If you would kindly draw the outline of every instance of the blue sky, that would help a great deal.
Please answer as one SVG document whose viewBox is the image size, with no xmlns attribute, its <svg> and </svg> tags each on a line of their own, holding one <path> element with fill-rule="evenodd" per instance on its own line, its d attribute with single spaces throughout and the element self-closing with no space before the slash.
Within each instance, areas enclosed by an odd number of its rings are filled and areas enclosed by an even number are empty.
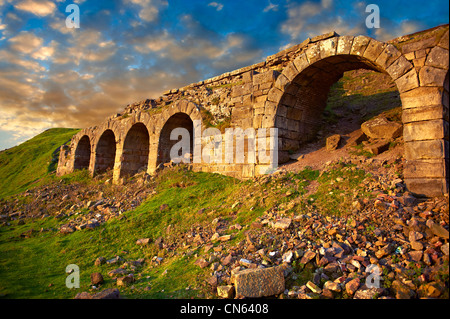
<svg viewBox="0 0 450 319">
<path fill-rule="evenodd" d="M 260 62 L 266 57 L 307 38 L 334 30 L 342 35 L 367 35 L 383 41 L 439 25 L 449 23 L 449 6 L 447 1 L 394 1 L 328 0 L 312 1 L 276 0 L 215 1 L 188 0 L 55 0 L 0 0 L 0 150 L 13 146 L 51 127 L 85 127 L 97 124 L 113 114 L 119 112 L 128 104 L 148 98 L 156 98 L 165 90 L 184 86 L 241 67 Z M 381 26 L 378 30 L 365 27 L 366 5 L 376 3 L 380 7 Z M 66 28 L 66 5 L 77 4 L 80 10 L 80 29 Z"/>
</svg>

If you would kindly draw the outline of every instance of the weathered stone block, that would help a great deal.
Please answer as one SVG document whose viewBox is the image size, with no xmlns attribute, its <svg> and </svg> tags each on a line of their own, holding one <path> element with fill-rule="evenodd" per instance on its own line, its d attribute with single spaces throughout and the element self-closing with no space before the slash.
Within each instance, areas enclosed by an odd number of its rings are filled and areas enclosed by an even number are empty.
<svg viewBox="0 0 450 319">
<path fill-rule="evenodd" d="M 280 101 L 281 98 L 284 92 L 277 88 L 272 88 L 269 92 L 268 97 L 268 101 L 276 102 Z"/>
<path fill-rule="evenodd" d="M 322 59 L 325 58 L 332 56 L 334 56 L 336 53 L 338 39 L 337 37 L 333 37 L 333 38 L 328 39 L 320 42 L 320 55 Z"/>
<path fill-rule="evenodd" d="M 435 139 L 437 140 L 411 141 L 405 143 L 405 157 L 408 161 L 412 160 L 433 159 L 440 159 L 445 157 L 445 145 L 449 142 L 442 139 Z"/>
<path fill-rule="evenodd" d="M 337 48 L 336 55 L 346 55 L 350 54 L 350 51 L 352 47 L 354 37 L 352 36 L 341 36 L 340 38 L 339 36 Z"/>
<path fill-rule="evenodd" d="M 286 76 L 286 77 L 289 81 L 290 82 L 294 80 L 294 79 L 299 73 L 293 62 L 292 62 L 288 64 L 283 71 L 282 74 Z"/>
<path fill-rule="evenodd" d="M 300 55 L 293 60 L 295 61 L 293 61 L 295 65 L 297 70 L 300 72 L 305 69 L 305 68 L 309 66 L 309 62 L 306 56 L 306 54 L 302 54 Z"/>
<path fill-rule="evenodd" d="M 449 50 L 449 30 L 447 30 L 447 31 L 441 38 L 438 45 L 441 47 L 445 48 L 445 49 Z"/>
<path fill-rule="evenodd" d="M 376 63 L 382 67 L 382 68 L 386 69 L 397 59 L 401 56 L 401 54 L 397 49 L 396 47 L 391 44 L 388 44 L 384 49 L 376 60 Z"/>
<path fill-rule="evenodd" d="M 404 178 L 416 178 L 420 177 L 433 178 L 440 178 L 445 176 L 445 159 L 439 160 L 428 160 L 412 161 L 408 161 L 404 169 Z"/>
<path fill-rule="evenodd" d="M 310 64 L 312 64 L 320 60 L 320 48 L 319 44 L 313 44 L 305 52 L 307 57 Z"/>
<path fill-rule="evenodd" d="M 402 132 L 402 125 L 398 123 L 390 121 L 383 117 L 378 117 L 371 120 L 364 122 L 361 126 L 361 130 L 368 136 L 372 138 L 379 139 L 392 139 L 401 136 Z"/>
<path fill-rule="evenodd" d="M 341 138 L 342 137 L 338 134 L 336 134 L 331 136 L 326 139 L 326 149 L 327 151 L 331 151 L 337 149 L 339 145 Z"/>
<path fill-rule="evenodd" d="M 318 36 L 316 36 L 310 39 L 310 42 L 316 42 L 320 41 L 333 37 L 335 37 L 340 36 L 334 31 L 332 31 Z"/>
<path fill-rule="evenodd" d="M 402 103 L 402 109 L 417 108 L 421 108 L 427 105 L 437 105 L 441 104 L 442 100 L 443 93 L 441 88 L 436 87 L 418 87 L 418 88 L 402 93 L 400 96 Z"/>
<path fill-rule="evenodd" d="M 413 89 L 418 87 L 419 86 L 419 82 L 416 70 L 415 69 L 411 69 L 411 70 L 396 80 L 395 81 L 396 84 L 399 92 L 402 93 Z"/>
<path fill-rule="evenodd" d="M 425 66 L 420 69 L 419 75 L 420 85 L 423 86 L 443 86 L 445 79 L 446 73 L 447 75 L 448 70 L 436 68 L 431 66 Z"/>
<path fill-rule="evenodd" d="M 401 56 L 396 61 L 392 63 L 386 71 L 391 77 L 394 81 L 411 69 L 413 68 L 413 66 L 405 57 Z"/>
<path fill-rule="evenodd" d="M 402 112 L 402 122 L 405 123 L 416 122 L 420 121 L 440 119 L 444 118 L 444 108 L 440 105 L 433 105 L 429 106 L 425 106 L 418 108 L 414 108 L 404 109 Z"/>
<path fill-rule="evenodd" d="M 442 139 L 447 135 L 445 134 L 448 129 L 448 124 L 443 120 L 429 120 L 431 121 L 415 122 L 409 123 L 404 125 L 404 138 L 405 142 L 421 139 L 420 140 Z"/>
<path fill-rule="evenodd" d="M 405 182 L 409 191 L 417 196 L 421 197 L 423 196 L 428 197 L 432 197 L 441 196 L 446 193 L 448 193 L 448 188 L 449 186 L 447 181 L 443 178 L 405 178 Z"/>
<path fill-rule="evenodd" d="M 297 120 L 301 120 L 303 112 L 302 110 L 295 108 L 290 107 L 287 109 L 287 113 L 286 116 L 288 119 Z"/>
<path fill-rule="evenodd" d="M 274 82 L 279 74 L 279 72 L 273 70 L 269 70 L 269 71 L 262 73 L 253 75 L 253 84 L 260 84 L 270 82 L 268 83 Z"/>
<path fill-rule="evenodd" d="M 370 38 L 361 35 L 354 38 L 352 47 L 350 51 L 350 54 L 355 55 L 363 56 L 364 52 L 369 44 Z"/>
<path fill-rule="evenodd" d="M 365 51 L 363 56 L 369 60 L 371 61 L 375 61 L 384 49 L 386 45 L 385 44 L 374 39 L 371 39 Z"/>
<path fill-rule="evenodd" d="M 443 68 L 448 70 L 449 66 L 449 50 L 437 46 L 433 48 L 432 48 L 426 60 L 425 65 L 433 66 L 439 68 Z"/>
<path fill-rule="evenodd" d="M 280 90 L 284 91 L 286 88 L 291 82 L 284 74 L 280 74 L 275 82 L 274 87 Z"/>
<path fill-rule="evenodd" d="M 436 37 L 431 37 L 422 40 L 405 44 L 402 47 L 402 51 L 404 54 L 407 53 L 433 47 L 436 41 Z"/>
<path fill-rule="evenodd" d="M 285 288 L 285 282 L 282 267 L 270 267 L 272 268 L 258 269 L 249 269 L 243 270 L 237 273 L 234 278 L 235 284 L 236 295 L 251 298 L 256 298 L 272 296 L 283 292 Z"/>
</svg>

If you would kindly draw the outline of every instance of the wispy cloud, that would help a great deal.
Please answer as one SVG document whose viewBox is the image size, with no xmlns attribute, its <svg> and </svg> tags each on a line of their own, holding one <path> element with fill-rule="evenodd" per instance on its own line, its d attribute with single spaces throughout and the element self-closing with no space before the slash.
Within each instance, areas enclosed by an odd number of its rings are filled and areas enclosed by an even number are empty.
<svg viewBox="0 0 450 319">
<path fill-rule="evenodd" d="M 263 12 L 276 11 L 278 11 L 278 6 L 279 6 L 278 4 L 274 4 L 269 1 L 269 4 L 264 8 Z"/>
<path fill-rule="evenodd" d="M 19 10 L 26 11 L 35 15 L 43 17 L 46 16 L 51 15 L 55 12 L 56 8 L 56 6 L 54 2 L 46 0 L 23 0 L 25 1 L 20 1 L 15 4 L 15 8 Z"/>
<path fill-rule="evenodd" d="M 210 2 L 208 5 L 208 6 L 215 7 L 217 11 L 221 11 L 223 9 L 224 5 L 220 3 L 216 2 Z"/>
</svg>

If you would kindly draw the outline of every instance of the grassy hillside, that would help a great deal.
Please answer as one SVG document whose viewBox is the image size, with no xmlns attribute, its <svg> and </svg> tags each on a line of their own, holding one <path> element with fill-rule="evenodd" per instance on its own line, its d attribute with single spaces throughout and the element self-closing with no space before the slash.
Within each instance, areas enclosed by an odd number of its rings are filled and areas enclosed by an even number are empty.
<svg viewBox="0 0 450 319">
<path fill-rule="evenodd" d="M 57 162 L 57 154 L 60 146 L 68 141 L 73 135 L 79 131 L 78 129 L 70 129 L 57 128 L 47 130 L 31 139 L 19 145 L 1 152 L 0 153 L 0 199 L 24 191 L 27 189 L 42 184 L 55 171 Z"/>
<path fill-rule="evenodd" d="M 0 296 L 8 298 L 73 298 L 78 291 L 91 291 L 90 274 L 101 271 L 105 280 L 102 289 L 116 287 L 115 280 L 106 274 L 127 261 L 126 269 L 135 272 L 136 283 L 128 287 L 120 287 L 121 295 L 131 298 L 184 298 L 204 296 L 209 290 L 206 281 L 212 274 L 209 268 L 201 269 L 194 263 L 200 257 L 210 258 L 204 247 L 208 242 L 221 251 L 227 252 L 230 248 L 246 240 L 245 234 L 250 224 L 273 207 L 287 214 L 292 214 L 313 200 L 317 202 L 316 206 L 323 210 L 329 205 L 324 201 L 321 188 L 314 196 L 306 194 L 306 188 L 314 179 L 324 185 L 326 194 L 330 180 L 340 176 L 353 183 L 359 184 L 369 176 L 360 171 L 349 169 L 343 166 L 319 177 L 319 172 L 307 169 L 298 173 L 290 173 L 279 179 L 271 179 L 256 183 L 252 181 L 240 181 L 233 178 L 217 174 L 192 172 L 181 167 L 165 170 L 146 186 L 154 189 L 154 195 L 150 196 L 137 207 L 93 229 L 82 229 L 70 234 L 63 234 L 58 231 L 62 224 L 66 224 L 82 215 L 87 214 L 86 210 L 78 209 L 75 214 L 60 218 L 54 216 L 21 222 L 17 220 L 11 221 L 9 226 L 0 228 Z M 76 263 L 80 268 L 80 289 L 72 290 L 65 287 L 65 266 Z M 227 243 L 218 242 L 212 243 L 209 239 L 220 224 L 227 225 L 218 232 L 233 235 Z M 351 202 L 341 200 L 326 212 L 332 216 L 350 210 Z M 119 255 L 122 261 L 118 264 L 104 264 L 96 267 L 93 262 L 100 256 L 111 259 Z M 150 245 L 141 246 L 135 243 L 139 238 L 152 238 Z M 349 197 L 358 187 L 342 187 L 342 193 Z M 161 236 L 167 248 L 160 249 L 154 242 Z M 84 194 L 95 193 L 89 184 L 79 191 Z M 134 261 L 145 259 L 144 265 L 133 267 Z M 163 258 L 161 265 L 154 264 L 155 256 Z M 243 229 L 232 229 L 236 223 L 242 225 Z M 203 237 L 199 242 L 195 238 L 199 233 Z M 116 186 L 129 188 L 134 186 Z"/>
</svg>

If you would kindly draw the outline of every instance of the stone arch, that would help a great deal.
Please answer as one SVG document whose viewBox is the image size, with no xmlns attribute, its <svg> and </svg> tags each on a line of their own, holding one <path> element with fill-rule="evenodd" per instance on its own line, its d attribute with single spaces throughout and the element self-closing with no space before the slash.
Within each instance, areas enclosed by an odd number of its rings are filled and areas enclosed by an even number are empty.
<svg viewBox="0 0 450 319">
<path fill-rule="evenodd" d="M 340 79 L 344 72 L 357 69 L 367 69 L 387 74 L 394 80 L 400 93 L 418 86 L 417 75 L 411 63 L 403 57 L 399 51 L 392 45 L 383 43 L 365 36 L 354 37 L 345 36 L 331 38 L 314 44 L 288 64 L 276 81 L 274 86 L 268 94 L 269 107 L 273 108 L 265 113 L 274 114 L 274 127 L 278 127 L 281 140 L 279 147 L 281 152 L 279 158 L 281 162 L 287 149 L 298 148 L 299 144 L 306 141 L 316 134 L 319 128 L 321 116 L 326 104 L 331 85 Z"/>
<path fill-rule="evenodd" d="M 436 117 L 429 119 L 421 115 L 409 123 L 405 120 L 405 110 L 412 109 L 418 113 L 430 108 L 430 101 L 442 96 L 443 71 L 429 65 L 421 68 L 414 67 L 394 45 L 380 42 L 365 36 L 343 36 L 332 38 L 315 43 L 286 66 L 269 92 L 265 106 L 265 114 L 272 114 L 271 125 L 279 129 L 279 150 L 283 151 L 302 138 L 308 138 L 308 134 L 313 134 L 318 124 L 317 120 L 325 107 L 330 86 L 338 80 L 345 71 L 363 68 L 388 74 L 395 83 L 402 102 L 405 146 L 406 167 L 420 168 L 412 170 L 405 168 L 405 182 L 412 192 L 418 191 L 420 195 L 434 196 L 448 191 L 448 182 L 443 182 L 444 177 L 440 172 L 436 176 L 428 174 L 429 159 L 421 159 L 412 151 L 424 147 L 416 145 L 423 143 L 445 145 L 445 139 L 439 131 L 445 131 L 446 124 L 443 120 L 443 103 L 438 102 L 437 109 Z M 438 164 L 432 164 L 436 170 L 443 165 L 444 149 L 442 146 L 437 154 L 427 155 L 440 160 Z M 430 131 L 429 137 L 422 137 L 424 130 Z M 442 79 L 441 83 L 433 83 L 435 78 Z M 414 171 L 408 177 L 406 173 Z M 424 98 L 431 95 L 432 99 Z M 408 165 L 408 154 L 412 154 L 409 159 Z M 448 55 L 448 50 L 444 53 Z"/>
<path fill-rule="evenodd" d="M 173 129 L 178 128 L 184 128 L 189 132 L 190 140 L 190 153 L 193 155 L 195 151 L 195 131 L 201 130 L 202 116 L 200 109 L 195 103 L 185 100 L 181 100 L 175 103 L 161 114 L 161 119 L 160 124 L 156 131 L 157 150 L 155 159 L 156 167 L 162 163 L 170 162 L 170 149 L 180 140 L 170 140 L 170 135 Z"/>
<path fill-rule="evenodd" d="M 82 169 L 89 169 L 90 160 L 91 156 L 91 146 L 90 139 L 87 135 L 83 135 L 79 140 L 75 151 L 74 164 L 74 168 L 75 170 Z"/>
<path fill-rule="evenodd" d="M 94 173 L 102 173 L 106 171 L 114 168 L 116 152 L 116 138 L 114 132 L 110 129 L 106 129 L 101 135 L 97 143 L 95 151 L 95 160 Z"/>
<path fill-rule="evenodd" d="M 150 146 L 150 136 L 147 127 L 141 122 L 137 122 L 128 130 L 123 145 L 121 160 L 120 177 L 131 176 L 143 170 L 147 170 Z"/>
<path fill-rule="evenodd" d="M 194 125 L 192 120 L 186 113 L 178 112 L 171 116 L 166 122 L 163 127 L 159 136 L 158 145 L 158 152 L 157 165 L 164 163 L 170 162 L 171 159 L 170 152 L 173 146 L 181 140 L 181 136 L 176 140 L 171 140 L 170 138 L 171 134 L 174 129 L 181 128 L 187 130 L 189 134 L 189 145 L 188 149 L 183 150 L 184 154 L 177 154 L 179 157 L 190 156 L 185 154 L 188 153 L 192 154 L 194 143 L 193 145 L 194 137 Z"/>
</svg>

